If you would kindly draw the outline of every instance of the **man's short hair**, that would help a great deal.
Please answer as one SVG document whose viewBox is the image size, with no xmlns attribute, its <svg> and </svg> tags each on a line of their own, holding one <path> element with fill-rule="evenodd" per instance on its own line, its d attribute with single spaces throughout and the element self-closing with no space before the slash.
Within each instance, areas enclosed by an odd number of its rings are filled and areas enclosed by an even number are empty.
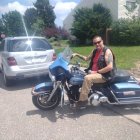
<svg viewBox="0 0 140 140">
<path fill-rule="evenodd" d="M 98 35 L 96 35 L 93 37 L 93 41 L 95 38 L 99 38 L 98 37 L 102 39 L 102 37 Z"/>
</svg>

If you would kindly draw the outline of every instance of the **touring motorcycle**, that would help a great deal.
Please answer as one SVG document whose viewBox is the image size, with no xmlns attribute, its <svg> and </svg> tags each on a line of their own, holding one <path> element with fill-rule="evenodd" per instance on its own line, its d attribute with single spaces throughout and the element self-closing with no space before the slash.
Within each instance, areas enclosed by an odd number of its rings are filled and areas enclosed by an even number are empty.
<svg viewBox="0 0 140 140">
<path fill-rule="evenodd" d="M 70 105 L 72 105 L 79 100 L 80 91 L 84 78 L 84 77 L 87 73 L 82 69 L 78 63 L 74 65 L 69 65 L 73 53 L 71 49 L 68 47 L 66 47 L 63 52 L 59 54 L 56 60 L 50 65 L 49 69 L 49 73 L 50 81 L 44 82 L 39 84 L 32 88 L 32 100 L 34 105 L 38 108 L 42 110 L 51 110 L 55 108 L 59 105 L 63 106 L 65 101 L 64 95 L 67 95 L 68 100 L 70 103 Z M 135 104 L 140 103 L 140 85 L 139 81 L 124 70 L 117 70 L 117 71 L 112 81 L 106 81 L 108 82 L 101 84 L 93 84 L 93 85 L 90 90 L 88 97 L 88 105 L 96 106 L 100 104 L 106 103 L 116 105 L 131 104 Z"/>
</svg>

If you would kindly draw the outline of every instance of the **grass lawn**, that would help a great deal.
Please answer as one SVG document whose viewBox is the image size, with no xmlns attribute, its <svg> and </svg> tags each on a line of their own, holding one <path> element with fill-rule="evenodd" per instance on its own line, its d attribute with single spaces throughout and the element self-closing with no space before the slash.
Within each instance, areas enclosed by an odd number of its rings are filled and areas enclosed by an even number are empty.
<svg viewBox="0 0 140 140">
<path fill-rule="evenodd" d="M 111 50 L 114 52 L 116 60 L 116 64 L 118 68 L 125 69 L 129 70 L 130 69 L 135 67 L 135 63 L 139 61 L 140 63 L 140 46 L 130 46 L 132 47 L 124 46 L 119 46 L 113 47 L 115 46 L 110 46 Z M 95 46 L 84 46 L 80 47 L 71 47 L 74 53 L 75 52 L 76 52 L 86 56 L 90 54 L 90 53 L 94 47 Z M 72 62 L 72 63 L 76 63 L 74 62 L 77 61 L 81 63 L 81 65 L 86 67 L 88 66 L 88 62 L 85 62 L 78 58 L 75 58 Z M 57 53 L 61 52 L 64 48 L 55 48 Z"/>
</svg>

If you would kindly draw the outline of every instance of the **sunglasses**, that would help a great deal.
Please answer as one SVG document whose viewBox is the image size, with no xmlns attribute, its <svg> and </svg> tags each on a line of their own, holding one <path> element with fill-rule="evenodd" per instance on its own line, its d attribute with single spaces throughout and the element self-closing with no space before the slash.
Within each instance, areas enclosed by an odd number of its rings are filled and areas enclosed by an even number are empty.
<svg viewBox="0 0 140 140">
<path fill-rule="evenodd" d="M 94 42 L 92 43 L 94 44 L 97 45 L 95 44 L 100 44 L 101 43 L 101 39 L 100 41 Z"/>
</svg>

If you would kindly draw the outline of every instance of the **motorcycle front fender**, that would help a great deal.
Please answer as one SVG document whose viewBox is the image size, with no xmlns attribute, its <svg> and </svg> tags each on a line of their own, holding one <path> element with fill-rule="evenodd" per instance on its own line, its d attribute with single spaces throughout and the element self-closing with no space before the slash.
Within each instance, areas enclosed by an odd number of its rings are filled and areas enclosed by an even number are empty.
<svg viewBox="0 0 140 140">
<path fill-rule="evenodd" d="M 51 82 L 43 82 L 45 83 L 41 83 L 32 88 L 31 94 L 34 96 L 41 94 L 47 91 L 48 93 L 48 91 L 52 91 L 53 89 L 53 84 L 55 83 Z"/>
</svg>

